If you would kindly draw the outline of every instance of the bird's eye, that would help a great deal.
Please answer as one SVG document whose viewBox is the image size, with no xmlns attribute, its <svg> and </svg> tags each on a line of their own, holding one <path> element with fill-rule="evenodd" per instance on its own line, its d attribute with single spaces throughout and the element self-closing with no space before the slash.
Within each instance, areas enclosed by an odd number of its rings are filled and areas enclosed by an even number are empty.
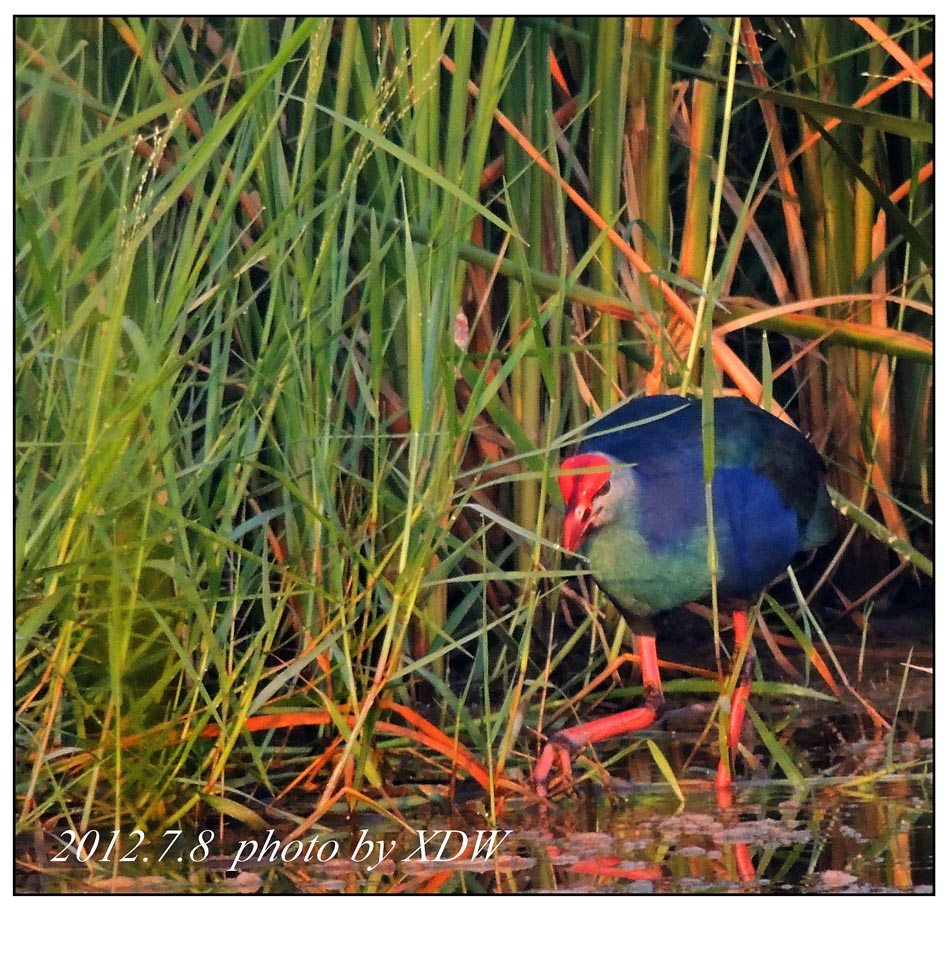
<svg viewBox="0 0 950 953">
<path fill-rule="evenodd" d="M 609 493 L 611 489 L 611 484 L 610 480 L 606 480 L 600 487 L 593 496 L 592 500 L 597 498 L 602 497 Z"/>
</svg>

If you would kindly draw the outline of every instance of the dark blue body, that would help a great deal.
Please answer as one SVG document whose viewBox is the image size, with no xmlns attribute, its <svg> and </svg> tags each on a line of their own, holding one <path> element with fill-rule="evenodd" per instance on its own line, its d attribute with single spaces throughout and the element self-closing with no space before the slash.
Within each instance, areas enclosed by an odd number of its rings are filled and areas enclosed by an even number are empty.
<svg viewBox="0 0 950 953">
<path fill-rule="evenodd" d="M 701 401 L 671 395 L 629 400 L 593 422 L 579 448 L 580 453 L 604 453 L 632 466 L 636 490 L 619 525 L 600 528 L 588 548 L 595 577 L 603 577 L 602 586 L 621 606 L 643 615 L 706 596 L 711 588 L 706 555 L 707 521 L 703 472 Z M 834 535 L 834 515 L 824 482 L 824 466 L 818 453 L 798 431 L 742 398 L 718 398 L 714 401 L 715 467 L 712 498 L 719 567 L 717 587 L 721 595 L 745 599 L 753 596 L 784 570 L 797 552 L 821 545 Z"/>
</svg>

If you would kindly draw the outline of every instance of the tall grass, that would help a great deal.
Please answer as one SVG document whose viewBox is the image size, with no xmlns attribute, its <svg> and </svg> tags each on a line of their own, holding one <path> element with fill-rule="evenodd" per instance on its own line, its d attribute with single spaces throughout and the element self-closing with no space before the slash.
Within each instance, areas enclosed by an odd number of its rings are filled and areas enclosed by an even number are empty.
<svg viewBox="0 0 950 953">
<path fill-rule="evenodd" d="M 519 789 L 549 718 L 622 654 L 622 632 L 573 609 L 574 632 L 560 635 L 562 566 L 556 551 L 552 470 L 578 425 L 623 394 L 705 384 L 788 405 L 827 452 L 849 533 L 832 566 L 843 580 L 838 610 L 860 607 L 875 583 L 911 586 L 910 573 L 930 570 L 932 484 L 931 22 L 914 18 L 866 21 L 731 21 L 446 19 L 20 19 L 16 28 L 16 616 L 17 789 L 20 821 L 154 827 L 210 809 L 249 822 L 264 800 L 310 789 L 315 821 L 338 800 L 406 780 L 474 777 L 495 795 Z M 718 229 L 711 226 L 714 193 L 723 195 Z M 558 663 L 586 656 L 581 675 Z"/>
</svg>

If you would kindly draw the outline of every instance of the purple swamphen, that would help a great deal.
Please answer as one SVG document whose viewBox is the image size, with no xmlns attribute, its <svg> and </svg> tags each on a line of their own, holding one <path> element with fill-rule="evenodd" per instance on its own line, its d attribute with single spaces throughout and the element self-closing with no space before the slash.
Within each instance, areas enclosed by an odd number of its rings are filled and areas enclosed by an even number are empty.
<svg viewBox="0 0 950 953">
<path fill-rule="evenodd" d="M 579 747 L 649 726 L 663 708 L 663 696 L 651 617 L 659 613 L 711 595 L 711 583 L 703 461 L 702 401 L 671 394 L 629 400 L 594 420 L 576 454 L 562 464 L 558 480 L 567 507 L 563 530 L 563 546 L 585 557 L 592 576 L 625 617 L 636 637 L 644 688 L 642 706 L 557 732 L 544 747 L 533 774 L 538 793 L 544 797 L 555 760 L 569 779 L 571 754 Z M 824 480 L 825 469 L 820 455 L 800 432 L 744 398 L 722 397 L 713 400 L 715 466 L 712 493 L 718 597 L 733 609 L 737 659 L 748 637 L 748 602 L 781 573 L 798 552 L 811 550 L 831 540 L 835 530 L 835 516 Z M 729 761 L 720 762 L 715 787 L 728 789 L 750 689 L 752 656 L 749 645 L 731 704 L 728 733 Z"/>
</svg>

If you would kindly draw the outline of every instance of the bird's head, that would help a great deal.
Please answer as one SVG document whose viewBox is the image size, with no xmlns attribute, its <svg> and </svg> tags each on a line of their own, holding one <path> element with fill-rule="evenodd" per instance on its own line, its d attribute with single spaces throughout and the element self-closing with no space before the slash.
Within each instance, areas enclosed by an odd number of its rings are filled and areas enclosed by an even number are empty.
<svg viewBox="0 0 950 953">
<path fill-rule="evenodd" d="M 613 520 L 616 491 L 614 485 L 617 472 L 617 462 L 606 455 L 598 453 L 583 453 L 569 458 L 562 464 L 558 476 L 559 487 L 567 507 L 563 530 L 563 546 L 570 551 L 577 551 L 591 530 Z"/>
</svg>

